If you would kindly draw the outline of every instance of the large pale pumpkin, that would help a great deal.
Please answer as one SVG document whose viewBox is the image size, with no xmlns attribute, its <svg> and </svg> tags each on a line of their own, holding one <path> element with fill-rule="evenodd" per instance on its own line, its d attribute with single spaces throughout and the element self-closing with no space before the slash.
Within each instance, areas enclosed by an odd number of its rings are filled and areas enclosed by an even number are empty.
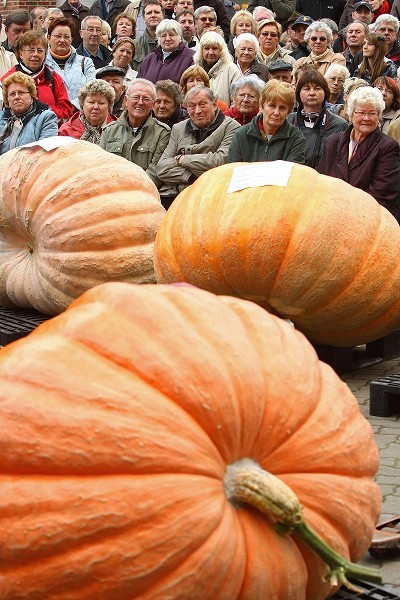
<svg viewBox="0 0 400 600">
<path fill-rule="evenodd" d="M 267 186 L 226 193 L 236 164 L 229 164 L 205 173 L 191 186 L 181 193 L 170 208 L 157 236 L 155 248 L 155 267 L 158 280 L 163 283 L 184 281 L 215 293 L 233 295 L 254 301 L 270 311 L 292 320 L 298 328 L 314 341 L 337 346 L 350 346 L 377 339 L 400 326 L 400 267 L 398 256 L 400 245 L 400 228 L 393 216 L 366 193 L 340 180 L 320 175 L 315 170 L 294 163 L 287 187 Z"/>
<path fill-rule="evenodd" d="M 88 142 L 78 142 L 47 152 L 40 147 L 15 149 L 0 158 L 0 306 L 32 307 L 46 314 L 56 314 L 62 311 L 77 297 L 91 287 L 103 282 L 116 280 L 134 283 L 154 283 L 153 251 L 156 232 L 165 214 L 156 187 L 144 171 L 123 158 L 115 156 Z"/>
<path fill-rule="evenodd" d="M 276 531 L 276 518 L 247 505 L 246 491 L 237 478 L 267 475 L 260 468 L 270 471 L 272 505 L 289 514 L 297 501 L 279 488 L 289 486 L 301 501 L 306 521 L 340 554 L 356 560 L 367 550 L 380 509 L 380 492 L 373 479 L 379 461 L 371 430 L 348 387 L 321 361 L 303 335 L 253 303 L 229 297 L 221 297 L 187 286 L 136 286 L 111 282 L 91 289 L 61 315 L 43 324 L 30 336 L 0 350 L 0 422 L 2 457 L 0 465 L 1 561 L 0 596 L 5 600 L 319 600 L 328 596 L 327 566 L 298 536 Z M 264 485 L 255 478 L 255 492 Z M 300 516 L 298 505 L 293 521 Z"/>
</svg>

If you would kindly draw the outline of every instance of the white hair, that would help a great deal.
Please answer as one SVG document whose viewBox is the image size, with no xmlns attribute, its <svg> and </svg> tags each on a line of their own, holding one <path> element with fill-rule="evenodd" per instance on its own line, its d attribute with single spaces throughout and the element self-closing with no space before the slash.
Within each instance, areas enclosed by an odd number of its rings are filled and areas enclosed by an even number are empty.
<svg viewBox="0 0 400 600">
<path fill-rule="evenodd" d="M 396 34 L 399 30 L 399 28 L 400 24 L 399 19 L 394 16 L 395 15 L 387 14 L 381 14 L 376 20 L 374 24 L 375 26 L 375 32 L 378 28 L 381 23 L 389 22 L 393 25 L 396 30 Z"/>
<path fill-rule="evenodd" d="M 180 24 L 176 20 L 170 19 L 163 19 L 156 28 L 156 37 L 159 42 L 162 34 L 172 32 L 179 35 L 182 42 L 182 30 Z"/>
<path fill-rule="evenodd" d="M 359 104 L 371 104 L 377 110 L 379 118 L 380 118 L 385 107 L 385 103 L 383 99 L 382 93 L 377 88 L 373 88 L 366 86 L 368 87 L 359 87 L 352 91 L 349 95 L 347 101 L 347 111 L 350 118 L 351 118 L 355 110 Z"/>
<path fill-rule="evenodd" d="M 327 24 L 321 21 L 314 21 L 306 30 L 304 36 L 305 41 L 308 41 L 311 36 L 312 33 L 318 31 L 323 31 L 327 36 L 329 43 L 332 42 L 333 36 L 332 30 L 330 28 Z"/>
<path fill-rule="evenodd" d="M 330 76 L 334 75 L 340 76 L 346 79 L 350 77 L 350 73 L 348 69 L 345 66 L 337 64 L 331 64 L 328 68 L 324 76 L 326 79 Z"/>
<path fill-rule="evenodd" d="M 267 18 L 268 19 L 275 19 L 275 15 L 271 10 L 266 8 L 262 6 L 256 6 L 252 14 L 253 14 L 254 19 L 257 20 L 257 15 L 262 12 L 264 13 L 268 13 L 270 14 L 266 17 L 263 17 L 263 19 Z"/>
<path fill-rule="evenodd" d="M 259 42 L 256 36 L 250 33 L 246 32 L 238 35 L 234 40 L 234 46 L 236 49 L 239 45 L 241 41 L 246 41 L 251 43 L 254 47 L 257 54 L 259 53 L 260 49 Z"/>
</svg>

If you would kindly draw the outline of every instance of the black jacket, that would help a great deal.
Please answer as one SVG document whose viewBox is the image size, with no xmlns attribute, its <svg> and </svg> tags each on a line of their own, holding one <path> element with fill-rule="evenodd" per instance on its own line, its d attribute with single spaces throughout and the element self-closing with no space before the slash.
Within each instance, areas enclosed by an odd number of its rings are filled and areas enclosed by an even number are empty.
<svg viewBox="0 0 400 600">
<path fill-rule="evenodd" d="M 103 59 L 98 58 L 100 57 L 90 55 L 90 57 L 93 61 L 95 68 L 98 69 L 109 64 L 113 56 L 111 50 L 104 46 L 100 44 L 100 49 L 103 55 Z M 82 42 L 76 49 L 77 54 L 85 56 Z"/>
<path fill-rule="evenodd" d="M 81 28 L 81 23 L 84 18 L 88 16 L 89 10 L 85 5 L 81 4 L 78 9 L 78 13 L 72 9 L 70 5 L 67 0 L 60 6 L 60 8 L 65 17 L 69 18 L 74 24 L 75 28 L 73 34 L 72 45 L 76 48 L 81 44 L 82 40 L 79 32 Z"/>
<path fill-rule="evenodd" d="M 301 113 L 301 108 L 298 108 L 296 112 L 291 113 L 287 118 L 288 122 L 298 128 L 304 135 L 306 142 L 305 165 L 316 168 L 321 159 L 325 149 L 326 140 L 335 133 L 340 132 L 346 129 L 348 125 L 346 120 L 330 112 L 324 107 L 320 114 L 316 123 L 313 128 L 306 127 L 304 123 L 304 119 Z"/>
<path fill-rule="evenodd" d="M 115 0 L 112 8 L 108 14 L 104 14 L 101 0 L 95 0 L 94 4 L 93 4 L 89 10 L 89 15 L 98 16 L 102 19 L 107 21 L 112 28 L 114 20 L 120 13 L 124 12 L 125 8 L 131 4 L 129 0 Z"/>
<path fill-rule="evenodd" d="M 314 20 L 319 20 L 323 18 L 328 18 L 333 20 L 337 24 L 338 24 L 346 4 L 346 0 L 297 0 L 296 5 L 296 10 L 302 14 L 310 17 Z"/>
</svg>

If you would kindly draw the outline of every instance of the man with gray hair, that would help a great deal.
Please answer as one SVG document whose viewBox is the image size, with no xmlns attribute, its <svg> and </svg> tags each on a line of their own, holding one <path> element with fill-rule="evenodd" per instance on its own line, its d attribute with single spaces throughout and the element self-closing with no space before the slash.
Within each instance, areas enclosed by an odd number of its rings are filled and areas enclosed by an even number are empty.
<svg viewBox="0 0 400 600">
<path fill-rule="evenodd" d="M 214 167 L 227 163 L 229 147 L 235 131 L 241 126 L 237 121 L 223 114 L 218 107 L 212 90 L 202 85 L 196 85 L 187 92 L 185 100 L 189 118 L 173 126 L 170 139 L 167 147 L 161 157 L 156 169 L 157 175 L 162 184 L 160 188 L 161 201 L 165 208 L 169 208 L 178 193 L 192 183 L 203 173 Z"/>
<path fill-rule="evenodd" d="M 296 0 L 249 0 L 248 10 L 252 13 L 256 7 L 262 7 L 274 13 L 274 18 L 281 24 L 286 23 L 296 9 Z M 308 12 L 298 11 L 302 14 L 309 14 Z M 272 17 L 266 17 L 270 19 Z"/>
<path fill-rule="evenodd" d="M 122 157 L 136 164 L 145 170 L 156 185 L 161 184 L 156 175 L 156 166 L 169 140 L 171 130 L 168 126 L 151 115 L 156 99 L 156 89 L 154 84 L 145 79 L 137 78 L 130 83 L 125 98 L 126 108 L 118 120 L 105 127 L 101 139 L 101 147 L 107 151 Z"/>
<path fill-rule="evenodd" d="M 58 8 L 54 7 L 50 8 L 47 8 L 42 15 L 40 19 L 42 24 L 43 31 L 47 34 L 50 23 L 56 19 L 61 18 L 64 16 L 62 10 Z"/>
<path fill-rule="evenodd" d="M 385 39 L 387 47 L 386 58 L 390 59 L 398 68 L 400 65 L 400 45 L 398 39 L 399 25 L 399 21 L 395 16 L 388 14 L 382 14 L 375 20 L 375 32 L 383 35 Z"/>
<path fill-rule="evenodd" d="M 82 20 L 80 34 L 82 42 L 76 49 L 77 54 L 91 58 L 97 70 L 98 69 L 110 63 L 112 56 L 112 52 L 105 46 L 101 44 L 102 34 L 102 19 L 97 16 L 93 16 L 89 15 Z"/>
<path fill-rule="evenodd" d="M 206 0 L 209 9 L 214 10 L 216 17 L 216 21 L 215 25 L 219 26 L 222 30 L 226 42 L 228 42 L 230 38 L 230 21 L 228 17 L 226 7 L 223 0 Z M 195 12 L 204 5 L 203 0 L 194 0 L 194 8 Z"/>
<path fill-rule="evenodd" d="M 215 10 L 211 7 L 207 5 L 204 5 L 195 10 L 194 14 L 195 20 L 195 28 L 197 33 L 198 39 L 206 29 L 216 26 L 217 20 L 217 16 Z"/>
</svg>

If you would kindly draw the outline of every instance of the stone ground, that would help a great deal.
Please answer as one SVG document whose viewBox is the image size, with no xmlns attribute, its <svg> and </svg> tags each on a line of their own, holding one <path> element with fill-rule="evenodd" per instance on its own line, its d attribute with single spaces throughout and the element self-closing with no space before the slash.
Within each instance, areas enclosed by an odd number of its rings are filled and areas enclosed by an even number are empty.
<svg viewBox="0 0 400 600">
<path fill-rule="evenodd" d="M 376 479 L 381 489 L 383 497 L 381 520 L 385 520 L 400 514 L 400 395 L 399 399 L 399 414 L 389 417 L 376 417 L 369 414 L 370 381 L 386 376 L 400 373 L 400 357 L 354 370 L 350 373 L 341 376 L 353 392 L 359 403 L 362 412 L 373 428 L 374 436 L 380 455 L 380 467 Z M 366 554 L 360 562 L 366 565 L 379 568 L 382 574 L 384 586 L 391 590 L 396 590 L 400 596 L 400 552 L 391 558 L 377 559 Z"/>
</svg>

